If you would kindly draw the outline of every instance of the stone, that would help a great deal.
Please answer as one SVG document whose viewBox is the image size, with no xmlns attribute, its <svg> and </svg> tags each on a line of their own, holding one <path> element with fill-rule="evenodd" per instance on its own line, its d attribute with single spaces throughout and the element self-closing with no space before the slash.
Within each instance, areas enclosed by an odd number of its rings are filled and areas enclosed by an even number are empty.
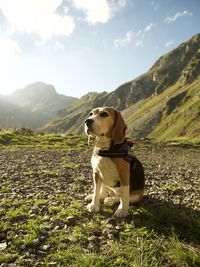
<svg viewBox="0 0 200 267">
<path fill-rule="evenodd" d="M 0 251 L 2 251 L 6 249 L 7 247 L 7 242 L 5 241 L 3 242 L 1 242 L 0 245 Z"/>
</svg>

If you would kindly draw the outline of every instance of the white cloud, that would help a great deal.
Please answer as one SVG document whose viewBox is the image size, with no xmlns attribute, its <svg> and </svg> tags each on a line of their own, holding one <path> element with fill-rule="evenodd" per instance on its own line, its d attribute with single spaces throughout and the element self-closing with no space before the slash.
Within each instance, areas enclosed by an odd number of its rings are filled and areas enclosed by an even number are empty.
<svg viewBox="0 0 200 267">
<path fill-rule="evenodd" d="M 178 11 L 175 15 L 170 17 L 171 16 L 166 17 L 164 20 L 165 23 L 169 24 L 174 22 L 179 18 L 186 16 L 191 16 L 193 15 L 192 12 L 190 12 L 186 10 L 182 11 L 184 12 L 180 12 Z"/>
<path fill-rule="evenodd" d="M 114 40 L 114 47 L 115 47 L 117 48 L 122 47 L 126 45 L 131 43 L 134 37 L 134 35 L 132 31 L 128 31 L 125 36 L 124 38 L 120 39 L 118 39 Z"/>
<path fill-rule="evenodd" d="M 17 59 L 19 56 L 21 52 L 21 50 L 18 44 L 13 40 L 7 37 L 0 36 L 0 63 L 1 65 L 4 64 L 8 63 L 14 59 Z"/>
<path fill-rule="evenodd" d="M 165 43 L 165 47 L 167 48 L 174 44 L 174 42 L 175 41 L 171 40 Z"/>
<path fill-rule="evenodd" d="M 24 32 L 28 34 L 35 34 L 39 36 L 38 40 L 34 43 L 41 46 L 41 45 L 45 44 L 46 40 L 59 36 L 69 36 L 75 29 L 75 18 L 69 15 L 69 8 L 67 4 L 63 5 L 63 0 L 0 0 L 0 12 L 2 12 L 7 21 L 5 25 L 4 32 L 7 35 L 12 34 L 18 32 Z M 86 17 L 86 21 L 91 24 L 100 23 L 105 23 L 114 16 L 114 14 L 126 5 L 127 1 L 128 0 L 70 0 L 73 4 L 75 8 L 83 11 Z M 61 15 L 57 12 L 62 5 L 63 11 Z"/>
<path fill-rule="evenodd" d="M 113 42 L 115 48 L 117 48 L 125 46 L 129 44 L 133 43 L 135 47 L 142 47 L 144 43 L 145 35 L 146 37 L 147 32 L 150 32 L 155 25 L 151 22 L 143 29 L 145 30 L 140 30 L 135 33 L 132 32 L 134 31 L 129 31 L 126 33 L 124 38 L 119 39 L 115 39 Z"/>
<path fill-rule="evenodd" d="M 146 26 L 144 30 L 144 32 L 147 32 L 152 30 L 153 26 L 155 26 L 152 22 Z"/>
<path fill-rule="evenodd" d="M 91 24 L 101 23 L 105 23 L 111 19 L 118 10 L 126 5 L 127 1 L 128 0 L 111 0 L 113 1 L 105 0 L 72 0 L 75 7 L 77 9 L 81 10 L 85 13 L 86 17 L 86 21 Z"/>
<path fill-rule="evenodd" d="M 108 2 L 105 0 L 95 0 L 97 1 L 91 0 L 73 0 L 75 7 L 82 10 L 86 13 L 86 19 L 89 23 L 94 24 L 98 22 L 104 23 L 108 21 L 110 19 L 111 15 L 111 9 L 109 6 Z"/>
<path fill-rule="evenodd" d="M 25 32 L 29 34 L 34 33 L 38 34 L 42 40 L 50 39 L 54 36 L 60 36 L 58 35 L 68 36 L 74 31 L 75 27 L 74 19 L 66 13 L 69 10 L 65 9 L 65 15 L 60 15 L 55 13 L 57 8 L 62 4 L 62 0 L 27 0 L 0 0 L 0 9 L 3 13 L 7 20 L 10 25 L 6 32 L 12 33 L 17 31 L 21 31 Z"/>
</svg>

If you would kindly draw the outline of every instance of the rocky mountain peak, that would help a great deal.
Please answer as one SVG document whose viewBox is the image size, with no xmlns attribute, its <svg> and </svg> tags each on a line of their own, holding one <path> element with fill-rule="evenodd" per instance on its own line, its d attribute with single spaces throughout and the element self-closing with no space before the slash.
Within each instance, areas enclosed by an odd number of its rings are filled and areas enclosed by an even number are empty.
<svg viewBox="0 0 200 267">
<path fill-rule="evenodd" d="M 42 82 L 38 82 L 27 85 L 26 87 L 18 89 L 13 93 L 9 96 L 14 99 L 15 99 L 19 98 L 21 100 L 25 99 L 34 101 L 33 100 L 39 97 L 43 97 L 43 96 L 47 97 L 52 96 L 57 94 L 57 93 L 53 85 L 49 85 Z"/>
</svg>

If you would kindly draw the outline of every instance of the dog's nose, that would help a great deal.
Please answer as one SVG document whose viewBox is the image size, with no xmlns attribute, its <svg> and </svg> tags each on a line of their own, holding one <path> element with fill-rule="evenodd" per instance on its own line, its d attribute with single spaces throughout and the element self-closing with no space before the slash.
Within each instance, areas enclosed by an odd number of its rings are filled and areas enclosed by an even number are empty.
<svg viewBox="0 0 200 267">
<path fill-rule="evenodd" d="M 86 125 L 89 126 L 93 123 L 93 119 L 86 119 L 85 122 Z"/>
</svg>

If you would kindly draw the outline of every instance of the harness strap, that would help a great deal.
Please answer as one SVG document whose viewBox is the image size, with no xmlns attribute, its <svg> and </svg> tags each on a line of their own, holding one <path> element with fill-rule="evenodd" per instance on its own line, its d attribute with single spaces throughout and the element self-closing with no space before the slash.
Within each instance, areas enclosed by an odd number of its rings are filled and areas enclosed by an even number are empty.
<svg viewBox="0 0 200 267">
<path fill-rule="evenodd" d="M 122 158 L 130 163 L 133 161 L 133 157 L 132 154 L 129 153 L 132 146 L 132 142 L 128 141 L 130 140 L 125 139 L 125 141 L 121 144 L 112 144 L 109 150 L 102 150 L 100 149 L 96 151 L 97 155 L 104 157 L 117 158 Z"/>
<path fill-rule="evenodd" d="M 99 150 L 97 154 L 100 156 L 105 157 L 110 157 L 119 158 L 123 157 L 127 155 L 127 151 L 121 152 L 112 152 L 108 150 Z"/>
<path fill-rule="evenodd" d="M 130 163 L 130 173 L 134 165 L 135 159 L 134 161 L 134 157 L 130 152 L 130 150 L 132 146 L 132 142 L 125 140 L 122 144 L 116 145 L 111 145 L 110 149 L 108 150 L 100 150 L 102 149 L 96 150 L 96 154 L 103 157 L 114 158 L 121 158 L 126 161 Z M 120 181 L 118 181 L 116 185 L 113 187 L 120 187 L 121 185 Z"/>
</svg>

